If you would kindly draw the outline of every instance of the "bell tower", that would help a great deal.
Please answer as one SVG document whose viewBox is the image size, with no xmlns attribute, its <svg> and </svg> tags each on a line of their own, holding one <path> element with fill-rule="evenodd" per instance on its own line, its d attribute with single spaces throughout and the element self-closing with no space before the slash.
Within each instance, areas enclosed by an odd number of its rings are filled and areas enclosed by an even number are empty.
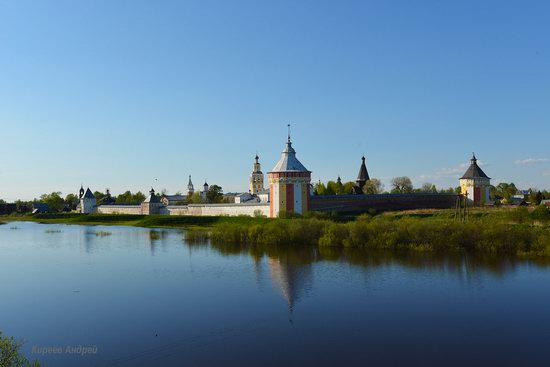
<svg viewBox="0 0 550 367">
<path fill-rule="evenodd" d="M 250 193 L 254 195 L 264 190 L 264 176 L 262 171 L 261 170 L 261 166 L 259 162 L 259 158 L 257 154 L 256 154 L 255 158 L 255 162 L 253 166 L 253 171 L 251 175 L 250 176 Z"/>
</svg>

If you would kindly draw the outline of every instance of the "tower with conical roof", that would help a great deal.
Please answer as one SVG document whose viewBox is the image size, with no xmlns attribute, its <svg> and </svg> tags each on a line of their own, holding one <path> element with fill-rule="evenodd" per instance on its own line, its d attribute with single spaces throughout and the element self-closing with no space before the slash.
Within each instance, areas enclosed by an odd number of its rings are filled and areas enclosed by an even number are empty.
<svg viewBox="0 0 550 367">
<path fill-rule="evenodd" d="M 366 166 L 365 160 L 366 161 L 365 155 L 364 157 L 363 155 L 362 160 L 362 161 L 356 182 L 357 186 L 362 190 L 365 185 L 370 179 Z"/>
<path fill-rule="evenodd" d="M 290 213 L 303 214 L 310 210 L 310 193 L 311 171 L 308 171 L 296 157 L 296 152 L 292 146 L 291 138 L 289 133 L 287 142 L 280 159 L 271 172 L 268 172 L 268 176 L 270 195 L 270 217 L 277 217 L 285 213 Z"/>
<path fill-rule="evenodd" d="M 261 170 L 261 166 L 259 162 L 259 158 L 257 154 L 256 154 L 255 158 L 255 162 L 253 166 L 253 171 L 250 177 L 250 193 L 254 195 L 264 190 L 264 176 L 262 171 Z"/>
<path fill-rule="evenodd" d="M 155 191 L 152 187 L 149 193 L 150 194 L 141 204 L 141 210 L 142 214 L 146 215 L 155 214 L 159 214 L 160 212 L 160 208 L 162 204 L 159 197 L 156 195 Z"/>
<path fill-rule="evenodd" d="M 97 206 L 96 198 L 89 188 L 87 188 L 85 192 L 80 198 L 80 207 L 81 213 L 87 214 L 94 213 L 96 212 Z"/>
<path fill-rule="evenodd" d="M 466 196 L 474 205 L 484 205 L 490 201 L 490 179 L 479 166 L 477 163 L 478 161 L 474 153 L 473 155 L 470 166 L 460 180 L 460 186 L 461 194 Z"/>
</svg>

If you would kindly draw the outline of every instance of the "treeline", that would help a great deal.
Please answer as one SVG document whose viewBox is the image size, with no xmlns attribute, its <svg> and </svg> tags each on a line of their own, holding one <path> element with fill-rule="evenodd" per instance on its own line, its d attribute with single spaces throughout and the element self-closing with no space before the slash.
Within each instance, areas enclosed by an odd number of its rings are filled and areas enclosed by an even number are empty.
<svg viewBox="0 0 550 367">
<path fill-rule="evenodd" d="M 413 193 L 456 193 L 460 191 L 460 188 L 438 189 L 434 184 L 428 183 L 423 184 L 420 188 L 414 188 L 411 178 L 404 176 L 393 178 L 391 182 L 391 187 L 389 191 L 385 191 L 385 187 L 379 179 L 374 178 L 367 181 L 362 190 L 362 194 L 373 194 L 392 193 L 396 194 Z M 336 181 L 329 181 L 325 184 L 320 182 L 314 185 L 314 193 L 317 195 L 337 195 L 352 194 L 357 189 L 355 183 L 350 181 L 350 182 L 343 183 L 338 180 Z"/>
<path fill-rule="evenodd" d="M 511 203 L 514 196 L 519 195 L 523 195 L 527 201 L 533 205 L 539 205 L 542 200 L 550 200 L 550 192 L 547 190 L 541 190 L 534 188 L 529 189 L 526 194 L 519 190 L 514 183 L 502 183 L 491 187 L 491 199 L 503 204 L 507 204 Z"/>
</svg>

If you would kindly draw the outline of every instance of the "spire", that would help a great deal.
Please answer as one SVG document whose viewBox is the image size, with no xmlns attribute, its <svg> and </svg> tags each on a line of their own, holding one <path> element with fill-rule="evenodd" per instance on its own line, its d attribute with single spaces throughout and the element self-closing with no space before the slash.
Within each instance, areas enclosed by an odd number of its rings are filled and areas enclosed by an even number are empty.
<svg viewBox="0 0 550 367">
<path fill-rule="evenodd" d="M 291 143 L 291 124 L 289 124 L 291 123 L 287 124 L 288 130 L 288 143 Z"/>
<path fill-rule="evenodd" d="M 191 179 L 191 175 L 189 175 L 188 188 L 188 193 L 193 194 L 194 192 L 194 186 Z"/>
<path fill-rule="evenodd" d="M 477 164 L 477 159 L 475 155 L 475 153 L 472 153 L 471 165 L 472 164 Z"/>
<path fill-rule="evenodd" d="M 81 187 L 79 191 L 79 198 L 82 198 L 84 196 L 85 192 L 85 191 L 82 184 L 81 183 Z"/>
<path fill-rule="evenodd" d="M 151 194 L 149 195 L 155 195 L 155 191 L 152 186 L 151 189 L 149 193 Z"/>
<path fill-rule="evenodd" d="M 362 189 L 363 187 L 370 178 L 366 167 L 366 159 L 364 155 L 362 157 L 362 161 L 358 175 L 357 180 L 356 179 L 357 186 Z"/>
</svg>

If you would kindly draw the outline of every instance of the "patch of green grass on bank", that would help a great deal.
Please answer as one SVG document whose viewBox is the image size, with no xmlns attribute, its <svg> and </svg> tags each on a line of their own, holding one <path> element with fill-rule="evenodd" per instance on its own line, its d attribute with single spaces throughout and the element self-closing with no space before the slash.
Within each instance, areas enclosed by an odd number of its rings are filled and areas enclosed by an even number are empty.
<svg viewBox="0 0 550 367">
<path fill-rule="evenodd" d="M 255 245 L 317 245 L 323 247 L 352 247 L 382 250 L 407 250 L 445 252 L 454 251 L 470 251 L 491 253 L 512 254 L 522 256 L 550 256 L 550 232 L 548 228 L 525 225 L 512 225 L 505 223 L 493 223 L 485 221 L 471 221 L 467 223 L 441 220 L 427 221 L 415 218 L 394 219 L 382 217 L 375 218 L 362 218 L 353 222 L 339 223 L 314 219 L 298 219 L 291 221 L 273 221 L 264 225 L 247 226 L 232 224 L 223 224 L 212 228 L 211 239 L 214 243 L 229 243 Z"/>
<path fill-rule="evenodd" d="M 186 237 L 189 242 L 203 242 L 210 240 L 216 244 L 276 246 L 292 246 L 309 245 L 324 248 L 339 247 L 384 250 L 410 250 L 426 252 L 442 252 L 467 251 L 528 257 L 550 257 L 550 210 L 544 207 L 530 208 L 474 208 L 470 210 L 468 221 L 464 223 L 455 219 L 455 210 L 423 210 L 386 213 L 375 216 L 364 215 L 353 218 L 342 218 L 332 215 L 313 213 L 301 218 L 272 219 L 243 216 L 239 217 L 212 217 L 194 216 L 74 214 L 44 214 L 20 218 L 44 223 L 55 223 L 101 225 L 125 225 L 156 228 L 183 228 L 190 230 Z"/>
<path fill-rule="evenodd" d="M 100 214 L 82 214 L 61 213 L 57 214 L 40 214 L 29 216 L 11 217 L 5 217 L 8 221 L 30 221 L 51 224 L 72 224 L 95 225 L 121 225 L 145 227 L 156 228 L 178 228 L 201 227 L 211 227 L 223 223 L 230 223 L 247 225 L 252 224 L 261 224 L 270 220 L 266 218 L 259 218 L 244 216 L 231 217 L 221 216 L 216 217 L 202 216 L 179 216 L 157 215 L 122 215 Z"/>
</svg>

